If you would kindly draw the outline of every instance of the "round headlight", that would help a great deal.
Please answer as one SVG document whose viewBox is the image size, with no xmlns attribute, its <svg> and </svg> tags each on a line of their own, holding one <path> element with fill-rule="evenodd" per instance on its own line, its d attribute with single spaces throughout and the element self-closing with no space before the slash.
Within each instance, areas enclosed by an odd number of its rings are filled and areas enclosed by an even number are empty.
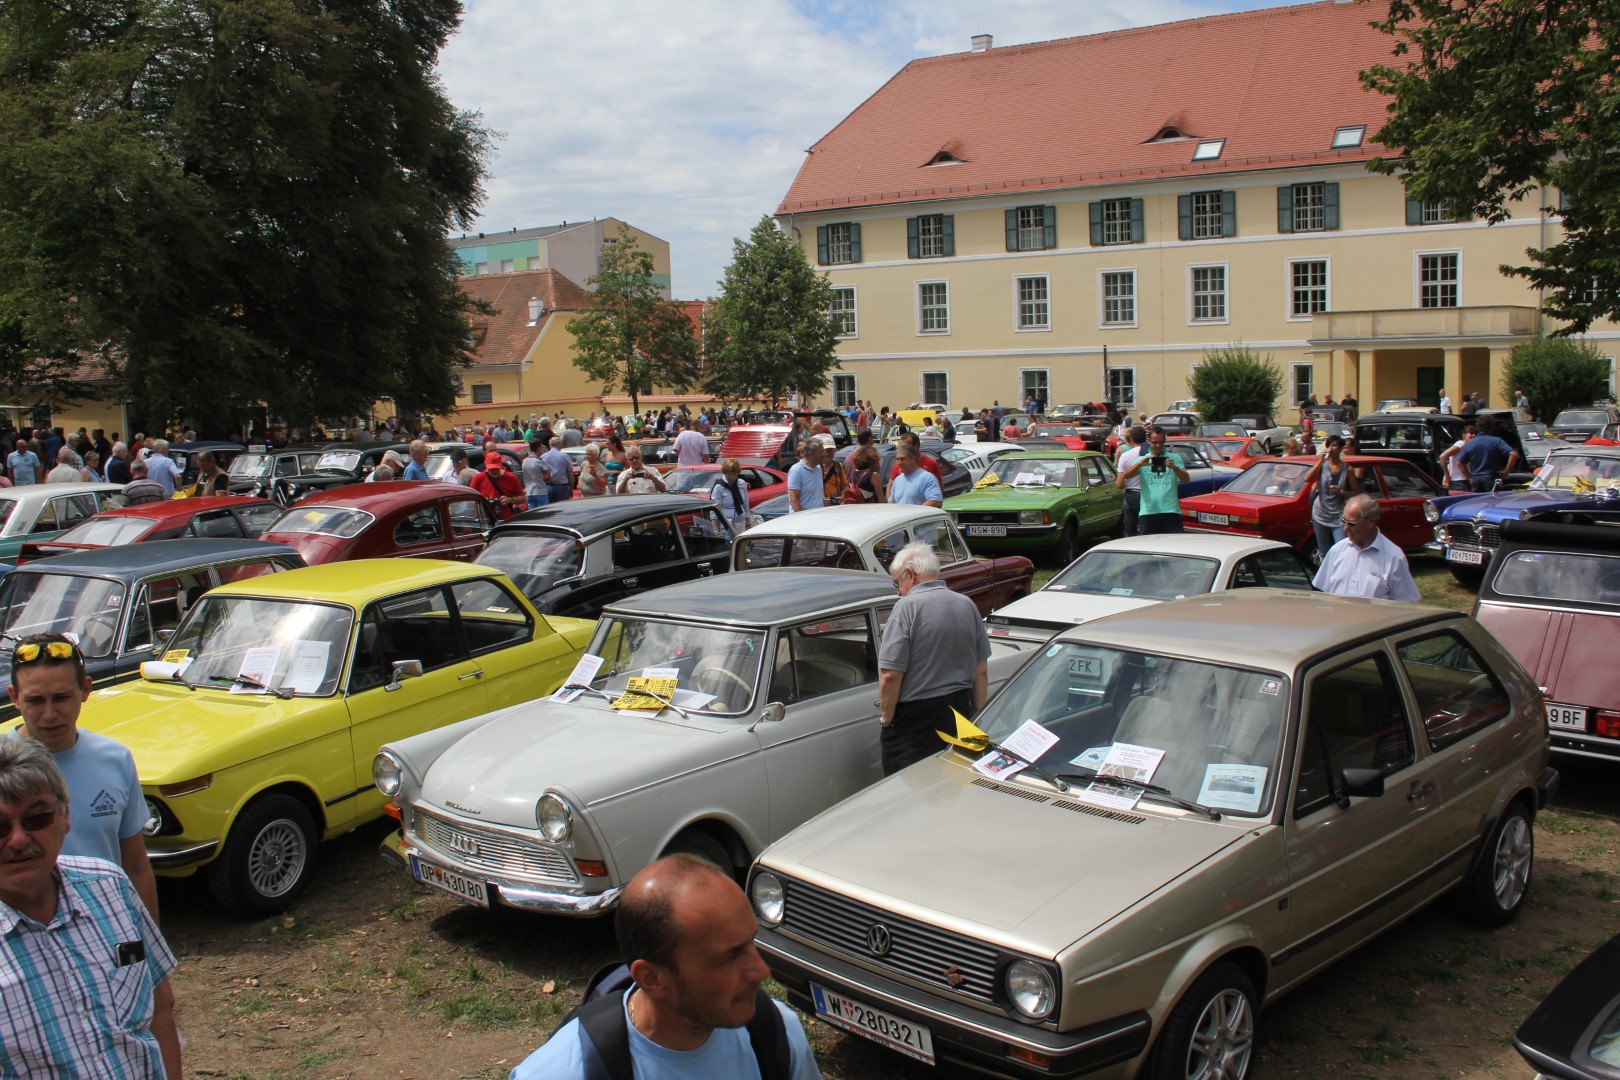
<svg viewBox="0 0 1620 1080">
<path fill-rule="evenodd" d="M 783 887 L 779 879 L 768 871 L 761 871 L 753 879 L 749 887 L 752 904 L 761 923 L 774 927 L 782 923 L 785 907 L 785 896 Z"/>
<path fill-rule="evenodd" d="M 377 754 L 373 763 L 373 781 L 380 793 L 389 798 L 393 798 L 401 789 L 403 774 L 403 766 L 390 752 L 384 751 Z"/>
<path fill-rule="evenodd" d="M 1018 1011 L 1032 1019 L 1044 1019 L 1052 1013 L 1056 1003 L 1056 988 L 1050 972 L 1046 967 L 1029 960 L 1019 959 L 1009 965 L 1004 979 L 1009 999 Z"/>
<path fill-rule="evenodd" d="M 1440 511 L 1431 500 L 1426 500 L 1423 504 L 1423 515 L 1426 521 L 1432 524 L 1438 522 L 1440 518 Z"/>
<path fill-rule="evenodd" d="M 560 843 L 568 839 L 572 830 L 572 813 L 566 802 L 554 793 L 548 792 L 539 799 L 536 809 L 536 815 L 538 827 L 546 839 L 554 843 Z"/>
<path fill-rule="evenodd" d="M 147 836 L 156 836 L 160 831 L 163 824 L 163 817 L 161 809 L 157 803 L 150 798 L 145 798 L 145 804 L 148 812 L 148 816 L 142 827 L 143 834 Z"/>
</svg>

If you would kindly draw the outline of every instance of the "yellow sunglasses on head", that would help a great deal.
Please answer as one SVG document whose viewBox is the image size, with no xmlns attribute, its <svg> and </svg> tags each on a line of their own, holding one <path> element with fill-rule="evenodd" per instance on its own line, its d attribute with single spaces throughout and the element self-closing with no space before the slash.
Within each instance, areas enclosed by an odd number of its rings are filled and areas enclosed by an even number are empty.
<svg viewBox="0 0 1620 1080">
<path fill-rule="evenodd" d="M 73 643 L 66 641 L 50 641 L 48 642 L 33 642 L 22 644 L 15 649 L 13 663 L 17 664 L 33 662 L 40 659 L 42 655 L 54 660 L 70 660 L 78 654 Z"/>
</svg>

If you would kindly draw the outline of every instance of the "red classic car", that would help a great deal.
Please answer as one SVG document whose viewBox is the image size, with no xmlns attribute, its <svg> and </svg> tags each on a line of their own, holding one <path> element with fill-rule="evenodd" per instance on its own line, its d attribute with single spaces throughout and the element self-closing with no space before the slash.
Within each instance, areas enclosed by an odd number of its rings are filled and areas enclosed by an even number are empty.
<svg viewBox="0 0 1620 1080">
<path fill-rule="evenodd" d="M 400 556 L 473 561 L 482 550 L 495 518 L 489 503 L 478 493 L 461 485 L 432 481 L 387 481 L 347 485 L 309 496 L 284 512 L 259 538 L 294 546 L 310 565 L 343 560 Z"/>
<path fill-rule="evenodd" d="M 1171 443 L 1189 442 L 1198 444 L 1208 458 L 1214 463 L 1225 464 L 1242 470 L 1255 462 L 1274 459 L 1275 455 L 1265 453 L 1259 441 L 1246 435 L 1233 436 L 1221 436 L 1173 437 L 1166 440 Z"/>
<path fill-rule="evenodd" d="M 1217 493 L 1181 499 L 1184 527 L 1190 531 L 1235 533 L 1283 541 L 1310 555 L 1315 548 L 1310 501 L 1316 485 L 1305 478 L 1317 457 L 1266 458 L 1245 469 Z M 1423 500 L 1444 494 L 1437 484 L 1412 463 L 1393 458 L 1349 455 L 1343 460 L 1363 471 L 1363 492 L 1376 496 L 1381 508 L 1379 528 L 1390 540 L 1408 552 L 1420 550 L 1433 538 L 1433 527 L 1423 518 Z"/>
<path fill-rule="evenodd" d="M 695 495 L 708 498 L 715 483 L 721 479 L 720 464 L 702 464 L 691 466 L 676 466 L 663 472 L 662 477 L 669 492 Z M 786 494 L 787 475 L 783 472 L 761 466 L 742 466 L 738 477 L 748 484 L 747 499 L 751 508 L 771 498 Z"/>
<path fill-rule="evenodd" d="M 23 543 L 16 562 L 20 563 L 73 551 L 109 547 L 119 547 L 138 542 L 191 537 L 242 538 L 255 539 L 282 514 L 282 507 L 267 499 L 232 496 L 213 496 L 197 498 L 176 499 L 105 510 L 48 540 Z"/>
<path fill-rule="evenodd" d="M 1088 439 L 1087 434 L 1073 423 L 1037 422 L 1032 424 L 1020 435 L 1020 439 L 1041 439 L 1050 440 L 1060 443 L 1067 449 L 1078 450 L 1097 449 L 1098 438 L 1093 437 Z"/>
</svg>

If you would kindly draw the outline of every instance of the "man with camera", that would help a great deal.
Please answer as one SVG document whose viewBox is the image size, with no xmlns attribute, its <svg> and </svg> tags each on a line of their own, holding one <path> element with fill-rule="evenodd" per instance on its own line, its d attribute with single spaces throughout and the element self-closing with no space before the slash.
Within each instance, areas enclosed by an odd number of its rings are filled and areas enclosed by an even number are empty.
<svg viewBox="0 0 1620 1080">
<path fill-rule="evenodd" d="M 1179 485 L 1188 481 L 1189 476 L 1179 456 L 1167 450 L 1165 433 L 1161 427 L 1153 426 L 1148 433 L 1148 450 L 1126 467 L 1120 475 L 1126 482 L 1139 477 L 1141 489 L 1138 520 L 1138 535 L 1149 535 L 1182 532 L 1182 520 L 1179 502 Z"/>
</svg>

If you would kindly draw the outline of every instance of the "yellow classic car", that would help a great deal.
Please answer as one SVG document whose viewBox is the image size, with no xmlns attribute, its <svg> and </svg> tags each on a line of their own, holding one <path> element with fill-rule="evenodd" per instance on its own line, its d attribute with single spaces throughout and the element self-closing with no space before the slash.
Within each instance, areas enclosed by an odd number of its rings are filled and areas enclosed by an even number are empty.
<svg viewBox="0 0 1620 1080">
<path fill-rule="evenodd" d="M 594 620 L 540 616 L 504 574 L 492 568 L 432 560 L 375 559 L 330 564 L 224 585 L 196 600 L 156 661 L 144 664 L 141 679 L 91 695 L 79 724 L 121 741 L 132 750 L 148 804 L 147 846 L 158 874 L 182 877 L 206 869 L 211 890 L 222 907 L 242 916 L 264 916 L 285 909 L 309 881 L 318 844 L 382 816 L 386 801 L 372 786 L 371 762 L 382 744 L 549 694 L 565 680 L 595 626 Z"/>
</svg>

